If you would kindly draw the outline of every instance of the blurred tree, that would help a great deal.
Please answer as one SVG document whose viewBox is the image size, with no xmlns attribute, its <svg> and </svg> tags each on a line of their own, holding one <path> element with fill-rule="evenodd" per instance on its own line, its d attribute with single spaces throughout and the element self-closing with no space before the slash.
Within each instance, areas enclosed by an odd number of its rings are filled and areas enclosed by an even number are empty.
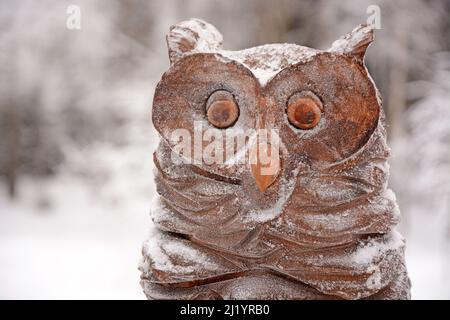
<svg viewBox="0 0 450 320">
<path fill-rule="evenodd" d="M 6 119 L 5 129 L 6 127 L 5 134 L 6 148 L 5 152 L 7 159 L 5 159 L 5 167 L 3 171 L 7 179 L 8 191 L 10 197 L 13 198 L 16 196 L 16 192 L 17 177 L 20 161 L 19 155 L 20 153 L 20 137 L 21 125 L 20 114 L 15 108 L 11 107 L 6 111 L 5 119 Z"/>
<path fill-rule="evenodd" d="M 404 207 L 408 213 L 431 216 L 444 222 L 440 225 L 450 230 L 450 51 L 435 54 L 434 76 L 430 82 L 418 81 L 409 83 L 409 89 L 418 93 L 423 92 L 423 96 L 418 99 L 404 116 L 409 134 L 395 144 L 395 150 L 393 183 L 401 193 Z M 429 87 L 425 92 L 422 87 Z"/>
</svg>

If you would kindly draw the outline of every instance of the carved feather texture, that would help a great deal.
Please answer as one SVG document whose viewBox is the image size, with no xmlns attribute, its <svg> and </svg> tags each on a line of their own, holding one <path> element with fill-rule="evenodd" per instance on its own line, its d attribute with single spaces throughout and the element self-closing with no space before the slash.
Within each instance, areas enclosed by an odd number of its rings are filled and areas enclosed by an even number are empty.
<svg viewBox="0 0 450 320">
<path fill-rule="evenodd" d="M 156 185 L 158 194 L 152 207 L 152 218 L 157 229 L 143 247 L 142 285 L 147 296 L 154 299 L 409 299 L 409 281 L 404 260 L 404 240 L 394 229 L 399 220 L 399 212 L 393 192 L 387 188 L 389 169 L 387 161 L 389 155 L 380 102 L 377 98 L 377 91 L 366 70 L 360 63 L 347 56 L 348 50 L 360 54 L 368 41 L 356 41 L 354 46 L 348 36 L 342 51 L 324 52 L 300 49 L 297 57 L 275 68 L 267 61 L 280 61 L 279 57 L 294 49 L 294 45 L 261 46 L 254 50 L 252 65 L 278 71 L 264 82 L 260 81 L 248 61 L 250 49 L 235 53 L 221 54 L 215 45 L 220 37 L 216 36 L 214 41 L 204 40 L 207 45 L 203 53 L 198 47 L 182 58 L 169 43 L 170 54 L 178 60 L 163 77 L 156 90 L 153 107 L 153 121 L 162 138 L 154 156 Z M 193 134 L 193 121 L 203 121 L 204 127 L 213 129 L 205 117 L 205 101 L 217 89 L 231 91 L 240 109 L 240 115 L 234 127 L 243 129 L 254 128 L 258 125 L 278 129 L 281 141 L 281 171 L 265 193 L 260 191 L 252 178 L 252 167 L 246 163 L 233 166 L 219 165 L 175 163 L 172 159 L 181 160 L 181 155 L 174 153 L 170 134 L 174 129 L 182 128 Z M 317 94 L 325 108 L 319 124 L 311 130 L 294 129 L 286 117 L 286 102 L 292 94 L 305 90 Z M 172 29 L 170 43 L 181 43 L 180 39 L 174 40 L 174 30 L 181 30 L 179 26 Z M 192 34 L 183 28 L 191 24 L 181 23 L 182 32 Z M 235 154 L 249 154 L 245 148 Z"/>
</svg>

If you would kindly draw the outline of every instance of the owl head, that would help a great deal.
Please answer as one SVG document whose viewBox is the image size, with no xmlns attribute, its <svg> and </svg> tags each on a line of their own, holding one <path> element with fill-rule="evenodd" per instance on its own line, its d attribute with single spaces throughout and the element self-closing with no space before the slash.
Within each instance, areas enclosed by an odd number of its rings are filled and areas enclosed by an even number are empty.
<svg viewBox="0 0 450 320">
<path fill-rule="evenodd" d="M 329 50 L 321 51 L 293 44 L 271 44 L 238 51 L 222 50 L 222 36 L 215 27 L 197 18 L 179 23 L 172 27 L 167 37 L 171 66 L 159 82 L 155 91 L 152 116 L 154 125 L 169 148 L 178 156 L 189 159 L 198 172 L 210 177 L 238 184 L 244 189 L 248 202 L 262 208 L 273 206 L 289 194 L 294 186 L 288 184 L 298 176 L 321 171 L 352 158 L 365 146 L 376 129 L 380 118 L 380 101 L 378 93 L 364 65 L 364 56 L 367 48 L 373 40 L 373 30 L 368 26 L 359 26 L 346 36 L 335 42 Z M 175 135 L 180 129 L 189 136 L 183 142 L 189 146 L 188 156 L 178 148 L 181 139 Z M 213 141 L 216 147 L 211 155 L 223 161 L 204 161 L 204 155 L 210 151 Z M 227 137 L 231 135 L 238 138 L 244 136 L 243 145 Z M 207 133 L 198 139 L 198 128 Z M 201 148 L 200 158 L 196 148 Z M 244 158 L 250 161 L 235 161 Z M 263 140 L 261 132 L 266 134 Z"/>
</svg>

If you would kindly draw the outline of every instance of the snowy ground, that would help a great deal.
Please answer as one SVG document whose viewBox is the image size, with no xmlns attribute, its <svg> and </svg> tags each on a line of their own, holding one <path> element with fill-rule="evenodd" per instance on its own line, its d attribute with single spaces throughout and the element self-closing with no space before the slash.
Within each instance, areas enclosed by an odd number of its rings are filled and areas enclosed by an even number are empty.
<svg viewBox="0 0 450 320">
<path fill-rule="evenodd" d="M 438 219 L 431 217 L 426 217 L 415 215 L 410 218 L 409 224 L 410 226 L 406 234 L 407 245 L 406 254 L 407 264 L 412 284 L 412 293 L 413 299 L 450 299 L 450 247 L 445 241 L 441 230 L 443 223 Z"/>
<path fill-rule="evenodd" d="M 29 183 L 22 190 L 22 201 L 18 204 L 8 202 L 2 194 L 0 217 L 0 298 L 63 299 L 140 299 L 144 298 L 139 285 L 139 273 L 137 268 L 140 257 L 140 248 L 147 235 L 149 221 L 148 217 L 150 198 L 147 202 L 144 197 L 129 200 L 126 204 L 100 202 L 95 191 L 86 192 L 83 183 L 64 178 L 56 180 Z M 44 197 L 51 195 L 59 195 L 59 200 L 49 208 Z"/>
<path fill-rule="evenodd" d="M 69 177 L 59 177 L 55 179 L 38 181 L 23 181 L 20 201 L 13 203 L 7 199 L 2 189 L 0 199 L 0 298 L 7 299 L 144 299 L 139 283 L 139 274 L 137 267 L 140 257 L 140 247 L 149 229 L 149 220 L 148 215 L 151 193 L 128 192 L 135 195 L 123 198 L 119 201 L 102 194 L 100 186 L 98 190 L 87 188 L 82 181 Z M 413 287 L 413 299 L 445 299 L 450 297 L 450 284 L 448 276 L 449 264 L 445 262 L 444 253 L 448 250 L 437 244 L 427 245 L 423 237 L 411 237 L 408 242 L 407 260 Z M 428 223 L 428 228 L 433 228 L 433 224 Z"/>
</svg>

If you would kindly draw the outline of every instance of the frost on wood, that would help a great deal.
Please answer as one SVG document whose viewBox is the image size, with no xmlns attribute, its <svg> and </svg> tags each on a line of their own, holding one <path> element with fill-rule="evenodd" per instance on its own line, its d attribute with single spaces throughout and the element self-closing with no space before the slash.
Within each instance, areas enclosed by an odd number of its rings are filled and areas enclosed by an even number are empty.
<svg viewBox="0 0 450 320">
<path fill-rule="evenodd" d="M 185 56 L 197 53 L 216 53 L 232 60 L 237 61 L 248 68 L 263 86 L 269 82 L 274 76 L 287 67 L 294 64 L 304 62 L 320 52 L 321 51 L 293 44 L 272 44 L 264 45 L 239 51 L 231 51 L 222 49 L 223 38 L 219 31 L 213 26 L 199 19 L 192 19 L 179 23 L 171 28 L 167 38 L 170 60 L 173 63 Z M 347 35 L 334 42 L 329 51 L 338 53 L 353 57 L 358 61 L 362 63 L 366 50 L 373 40 L 373 31 L 372 26 L 360 25 Z"/>
<path fill-rule="evenodd" d="M 199 19 L 192 19 L 179 23 L 171 28 L 167 38 L 170 60 L 173 63 L 185 56 L 197 53 L 215 53 L 239 62 L 247 67 L 259 81 L 263 86 L 279 72 L 287 66 L 304 61 L 320 51 L 292 44 L 272 44 L 260 46 L 240 51 L 230 51 L 222 49 L 222 44 L 223 38 L 219 31 L 213 26 Z"/>
<path fill-rule="evenodd" d="M 291 65 L 305 61 L 319 52 L 319 51 L 313 49 L 292 44 L 270 44 L 239 51 L 233 51 L 219 50 L 218 53 L 232 60 L 238 61 L 248 68 L 258 80 L 261 85 L 265 85 L 277 74 L 282 70 Z"/>
<path fill-rule="evenodd" d="M 213 52 L 221 48 L 223 38 L 219 31 L 213 26 L 199 19 L 190 19 L 192 20 L 185 21 L 171 27 L 167 37 L 167 42 L 169 49 L 169 56 L 172 63 L 173 63 L 184 56 L 190 54 L 204 52 Z"/>
<path fill-rule="evenodd" d="M 331 50 L 324 52 L 291 44 L 271 44 L 234 52 L 221 49 L 222 37 L 214 27 L 195 18 L 172 27 L 168 36 L 169 52 L 172 64 L 159 83 L 154 96 L 152 119 L 161 139 L 154 157 L 156 183 L 158 195 L 153 204 L 151 214 L 156 230 L 143 247 L 142 284 L 147 297 L 158 299 L 404 299 L 409 298 L 409 283 L 404 258 L 404 240 L 395 230 L 400 215 L 394 194 L 387 186 L 389 171 L 387 161 L 389 154 L 378 92 L 362 62 L 363 55 L 372 38 L 372 31 L 362 25 L 334 44 Z M 211 95 L 221 90 L 230 93 L 239 109 L 239 117 L 231 128 L 244 130 L 262 127 L 278 130 L 280 141 L 280 170 L 273 183 L 264 191 L 258 189 L 249 163 L 184 163 L 185 156 L 175 149 L 170 133 L 177 129 L 185 129 L 194 137 L 194 122 L 200 122 L 204 128 L 223 132 L 208 122 L 206 104 Z M 320 121 L 313 128 L 302 130 L 290 124 L 285 107 L 295 94 L 304 93 L 316 96 L 322 106 Z M 246 144 L 233 151 L 232 159 L 246 158 L 250 151 Z"/>
<path fill-rule="evenodd" d="M 357 27 L 350 33 L 334 42 L 329 50 L 330 52 L 334 52 L 344 54 L 355 58 L 358 62 L 362 63 L 364 58 L 365 53 L 369 45 L 373 42 L 374 38 L 373 33 L 373 25 L 361 25 Z"/>
</svg>

